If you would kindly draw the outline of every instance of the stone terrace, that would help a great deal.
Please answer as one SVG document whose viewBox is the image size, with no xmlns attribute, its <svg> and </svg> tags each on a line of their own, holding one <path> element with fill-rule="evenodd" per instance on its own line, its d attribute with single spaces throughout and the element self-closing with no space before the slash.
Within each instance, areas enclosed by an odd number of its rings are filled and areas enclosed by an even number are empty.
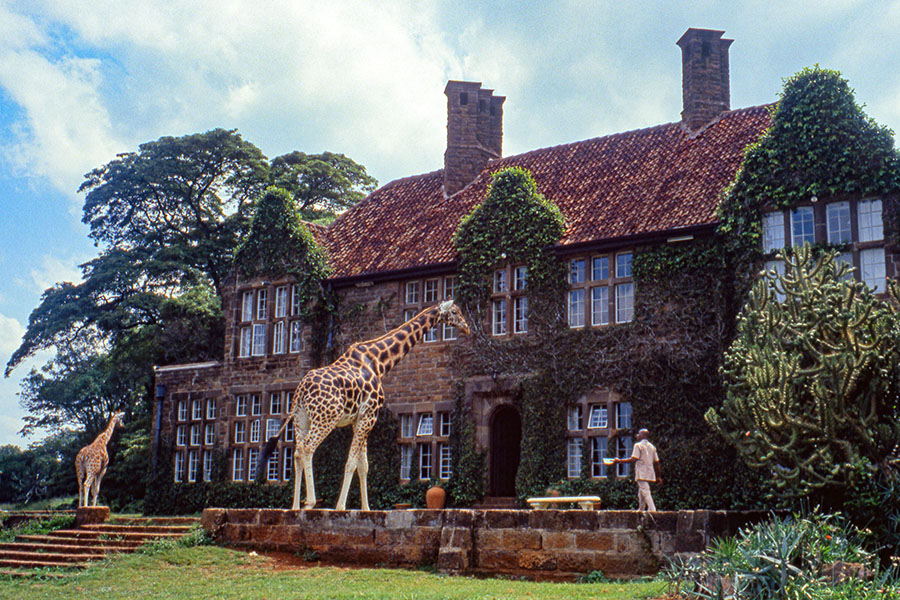
<svg viewBox="0 0 900 600">
<path fill-rule="evenodd" d="M 655 574 L 663 563 L 675 556 L 701 552 L 712 537 L 732 534 L 743 525 L 766 518 L 767 512 L 688 511 L 644 513 L 633 511 L 539 510 L 474 510 L 468 509 L 369 511 L 250 509 L 205 509 L 201 524 L 220 543 L 244 549 L 292 552 L 314 550 L 325 563 L 410 567 L 433 565 L 443 572 L 462 574 L 507 574 L 539 579 L 566 580 L 597 569 L 614 578 Z"/>
</svg>

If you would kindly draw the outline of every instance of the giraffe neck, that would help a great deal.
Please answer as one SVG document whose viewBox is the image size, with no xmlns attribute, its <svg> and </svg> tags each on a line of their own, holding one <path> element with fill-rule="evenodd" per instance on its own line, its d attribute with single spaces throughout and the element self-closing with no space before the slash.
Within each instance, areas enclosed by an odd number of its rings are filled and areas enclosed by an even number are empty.
<svg viewBox="0 0 900 600">
<path fill-rule="evenodd" d="M 104 431 L 98 435 L 93 444 L 101 445 L 104 447 L 106 447 L 113 433 L 116 423 L 115 417 L 112 418 Z"/>
<path fill-rule="evenodd" d="M 437 323 L 439 317 L 438 306 L 434 306 L 424 310 L 408 321 L 381 337 L 358 344 L 357 348 L 366 354 L 374 363 L 379 376 L 386 374 L 394 366 L 411 350 L 414 345 L 424 337 L 425 333 Z"/>
</svg>

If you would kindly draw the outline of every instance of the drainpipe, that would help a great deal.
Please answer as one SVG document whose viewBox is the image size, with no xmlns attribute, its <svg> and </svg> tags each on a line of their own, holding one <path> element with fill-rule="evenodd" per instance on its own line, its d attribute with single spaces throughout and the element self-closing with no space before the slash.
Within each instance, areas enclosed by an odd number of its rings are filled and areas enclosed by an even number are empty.
<svg viewBox="0 0 900 600">
<path fill-rule="evenodd" d="M 157 384 L 155 387 L 156 411 L 153 436 L 154 452 L 152 458 L 151 472 L 154 477 L 157 473 L 157 469 L 160 446 L 159 446 L 161 426 L 161 419 L 163 410 L 163 406 L 167 388 L 165 384 Z"/>
</svg>

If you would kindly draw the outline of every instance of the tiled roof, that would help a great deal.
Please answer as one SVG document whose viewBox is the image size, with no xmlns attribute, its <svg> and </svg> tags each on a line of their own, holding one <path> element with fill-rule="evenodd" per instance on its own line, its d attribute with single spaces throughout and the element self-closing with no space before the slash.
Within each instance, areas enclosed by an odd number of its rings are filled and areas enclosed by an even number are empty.
<svg viewBox="0 0 900 600">
<path fill-rule="evenodd" d="M 561 246 L 633 236 L 714 223 L 716 206 L 725 187 L 731 182 L 741 162 L 745 146 L 757 139 L 771 123 L 766 105 L 730 111 L 698 133 L 690 133 L 677 122 L 543 149 L 492 161 L 475 181 L 450 199 L 442 195 L 442 171 L 396 180 L 382 187 L 340 217 L 328 228 L 328 244 L 335 277 L 347 277 L 452 262 L 456 258 L 451 239 L 461 218 L 484 198 L 491 172 L 514 165 L 530 169 L 540 192 L 559 206 L 566 218 L 566 229 Z"/>
<path fill-rule="evenodd" d="M 329 231 L 328 227 L 320 224 L 307 221 L 302 222 L 309 230 L 317 244 L 328 247 L 329 242 Z"/>
</svg>

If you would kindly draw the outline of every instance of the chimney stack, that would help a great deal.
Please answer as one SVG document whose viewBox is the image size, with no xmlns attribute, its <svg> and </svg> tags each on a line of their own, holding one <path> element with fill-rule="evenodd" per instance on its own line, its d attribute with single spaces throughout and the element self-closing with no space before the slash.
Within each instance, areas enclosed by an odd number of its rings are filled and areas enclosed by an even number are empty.
<svg viewBox="0 0 900 600">
<path fill-rule="evenodd" d="M 683 101 L 682 122 L 690 131 L 695 131 L 707 124 L 723 112 L 730 110 L 729 59 L 729 47 L 734 40 L 722 38 L 724 31 L 689 28 L 677 42 L 682 51 L 683 81 Z"/>
<path fill-rule="evenodd" d="M 444 170 L 443 174 L 445 195 L 451 196 L 471 183 L 485 167 L 490 159 L 501 157 L 502 145 L 502 107 L 505 97 L 493 96 L 493 90 L 483 89 L 480 82 L 449 81 L 444 92 L 448 100 L 447 146 L 444 157 Z"/>
</svg>

